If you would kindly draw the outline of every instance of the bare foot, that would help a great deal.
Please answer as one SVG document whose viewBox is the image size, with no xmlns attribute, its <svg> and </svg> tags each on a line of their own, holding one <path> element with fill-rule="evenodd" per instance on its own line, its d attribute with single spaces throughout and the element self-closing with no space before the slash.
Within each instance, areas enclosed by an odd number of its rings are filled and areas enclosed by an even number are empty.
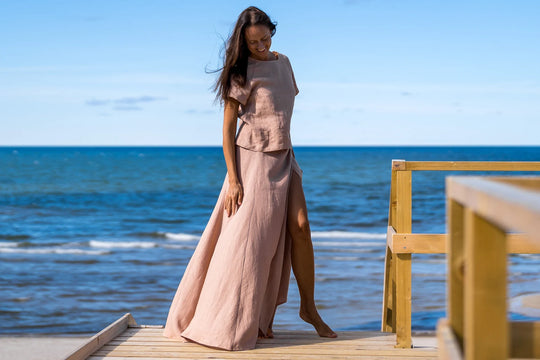
<svg viewBox="0 0 540 360">
<path fill-rule="evenodd" d="M 267 332 L 265 335 L 259 328 L 258 338 L 261 339 L 270 338 L 274 338 L 273 332 L 271 328 L 268 328 Z"/>
<path fill-rule="evenodd" d="M 301 309 L 299 314 L 302 319 L 308 323 L 314 326 L 315 329 L 320 337 L 335 338 L 338 336 L 322 319 L 316 310 L 311 312 L 305 311 Z"/>
</svg>

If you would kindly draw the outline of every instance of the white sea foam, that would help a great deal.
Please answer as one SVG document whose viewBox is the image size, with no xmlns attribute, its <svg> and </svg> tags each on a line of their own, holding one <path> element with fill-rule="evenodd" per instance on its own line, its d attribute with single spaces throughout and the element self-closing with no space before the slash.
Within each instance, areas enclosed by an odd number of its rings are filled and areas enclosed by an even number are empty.
<svg viewBox="0 0 540 360">
<path fill-rule="evenodd" d="M 362 260 L 362 257 L 344 256 L 317 256 L 316 259 L 324 260 L 328 260 L 347 261 L 358 261 Z"/>
<path fill-rule="evenodd" d="M 332 247 L 380 247 L 382 243 L 378 242 L 349 242 L 329 241 L 313 241 L 313 245 L 315 246 Z"/>
<path fill-rule="evenodd" d="M 185 242 L 198 241 L 201 237 L 196 235 L 191 234 L 181 233 L 176 233 L 160 232 L 160 234 L 162 234 L 168 239 L 178 241 L 187 241 Z"/>
<path fill-rule="evenodd" d="M 357 232 L 335 231 L 313 231 L 312 234 L 312 238 L 317 239 L 367 239 L 371 240 L 378 239 L 386 239 L 386 234 L 375 233 Z M 201 236 L 190 234 L 184 233 L 180 233 L 158 232 L 163 236 L 168 239 L 176 241 L 190 242 L 199 241 Z"/>
<path fill-rule="evenodd" d="M 80 249 L 58 248 L 0 248 L 0 253 L 30 254 L 63 254 L 86 255 L 105 255 L 110 253 L 109 251 L 87 250 Z"/>
<path fill-rule="evenodd" d="M 0 242 L 0 248 L 10 248 L 17 247 L 18 245 L 18 243 L 16 242 Z"/>
<path fill-rule="evenodd" d="M 540 254 L 514 254 L 514 256 L 517 256 L 523 258 L 536 260 L 540 260 Z"/>
<path fill-rule="evenodd" d="M 164 245 L 163 248 L 170 249 L 195 249 L 196 247 L 192 245 L 176 245 L 170 244 L 172 245 Z"/>
<path fill-rule="evenodd" d="M 315 231 L 311 234 L 313 238 L 320 238 L 329 239 L 333 238 L 344 239 L 385 239 L 387 234 L 375 233 L 357 232 L 335 231 Z"/>
<path fill-rule="evenodd" d="M 114 248 L 151 248 L 156 247 L 159 245 L 154 242 L 136 242 L 138 241 L 130 242 L 116 242 L 104 241 L 92 240 L 88 243 L 90 247 L 111 249 Z"/>
</svg>

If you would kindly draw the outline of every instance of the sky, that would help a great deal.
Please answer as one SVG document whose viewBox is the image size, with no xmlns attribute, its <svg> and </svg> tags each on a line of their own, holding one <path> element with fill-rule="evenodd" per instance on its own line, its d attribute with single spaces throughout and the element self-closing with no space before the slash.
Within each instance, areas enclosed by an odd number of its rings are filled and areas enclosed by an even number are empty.
<svg viewBox="0 0 540 360">
<path fill-rule="evenodd" d="M 217 75 L 208 71 L 220 68 L 223 45 L 241 11 L 252 4 L 259 7 L 278 23 L 271 49 L 289 56 L 300 91 L 296 99 L 291 129 L 293 145 L 540 145 L 540 1 L 463 0 L 314 0 L 310 1 L 162 0 L 144 1 L 130 0 L 56 1 L 0 0 L 0 146 L 39 145 L 169 145 L 173 146 L 221 145 L 223 109 L 214 100 L 213 85 Z"/>
</svg>

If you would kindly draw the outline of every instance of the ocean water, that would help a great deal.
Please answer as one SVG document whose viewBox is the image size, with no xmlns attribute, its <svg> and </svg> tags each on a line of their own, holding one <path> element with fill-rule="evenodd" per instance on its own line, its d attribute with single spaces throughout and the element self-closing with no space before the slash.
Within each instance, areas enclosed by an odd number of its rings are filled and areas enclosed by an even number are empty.
<svg viewBox="0 0 540 360">
<path fill-rule="evenodd" d="M 126 312 L 131 312 L 140 324 L 164 324 L 170 303 L 186 266 L 216 202 L 226 171 L 221 149 L 217 147 L 72 147 L 1 147 L 0 152 L 0 333 L 95 333 Z M 327 322 L 337 330 L 354 329 L 379 329 L 381 315 L 385 241 L 387 223 L 391 160 L 457 160 L 540 161 L 540 147 L 297 147 L 294 152 L 304 172 L 303 181 L 311 225 L 316 265 L 316 298 L 321 313 Z M 433 329 L 437 320 L 445 312 L 445 255 L 414 255 L 413 260 L 413 329 Z M 413 232 L 445 232 L 444 177 L 451 173 L 424 172 L 413 174 Z M 540 255 L 510 255 L 510 297 L 540 291 Z M 275 321 L 275 329 L 310 329 L 297 316 L 299 300 L 296 284 L 292 277 L 287 303 L 279 307 Z"/>
</svg>

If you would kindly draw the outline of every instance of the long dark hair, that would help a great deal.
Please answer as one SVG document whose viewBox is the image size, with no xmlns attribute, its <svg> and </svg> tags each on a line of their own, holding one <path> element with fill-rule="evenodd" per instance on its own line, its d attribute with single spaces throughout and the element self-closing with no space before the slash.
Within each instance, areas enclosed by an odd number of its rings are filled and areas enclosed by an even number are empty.
<svg viewBox="0 0 540 360">
<path fill-rule="evenodd" d="M 228 98 L 232 80 L 236 81 L 241 86 L 245 86 L 247 72 L 248 60 L 250 53 L 247 47 L 245 37 L 245 29 L 250 26 L 255 25 L 263 25 L 268 27 L 272 37 L 276 31 L 276 23 L 272 22 L 269 16 L 257 7 L 251 6 L 244 10 L 239 16 L 233 31 L 227 41 L 224 59 L 220 74 L 216 82 L 214 89 L 216 93 L 216 100 L 223 104 Z"/>
</svg>

